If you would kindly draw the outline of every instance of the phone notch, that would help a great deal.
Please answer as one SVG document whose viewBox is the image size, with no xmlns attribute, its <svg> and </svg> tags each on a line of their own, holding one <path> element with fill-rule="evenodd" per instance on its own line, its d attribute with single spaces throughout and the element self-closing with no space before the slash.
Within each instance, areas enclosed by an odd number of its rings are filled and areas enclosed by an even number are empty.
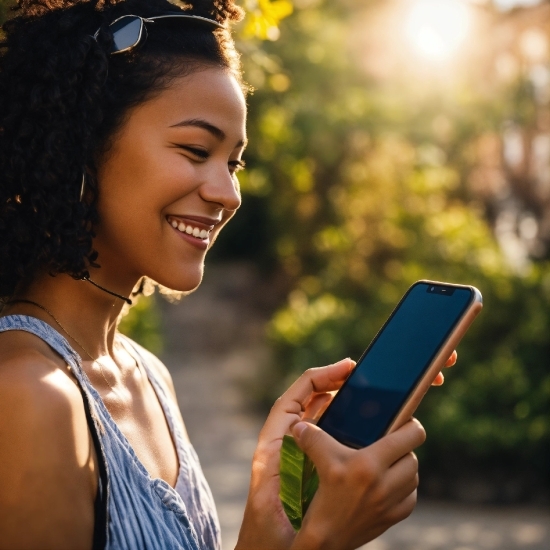
<svg viewBox="0 0 550 550">
<path fill-rule="evenodd" d="M 448 296 L 452 296 L 457 288 L 451 286 L 437 285 L 428 285 L 427 288 L 427 292 L 432 294 L 436 294 Z"/>
</svg>

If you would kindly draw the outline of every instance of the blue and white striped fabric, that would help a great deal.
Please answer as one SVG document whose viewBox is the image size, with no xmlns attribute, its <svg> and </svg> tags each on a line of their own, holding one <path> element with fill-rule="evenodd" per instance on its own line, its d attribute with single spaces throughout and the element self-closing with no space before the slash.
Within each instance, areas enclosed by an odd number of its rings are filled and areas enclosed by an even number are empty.
<svg viewBox="0 0 550 550">
<path fill-rule="evenodd" d="M 32 333 L 43 340 L 64 359 L 80 385 L 89 404 L 101 449 L 96 449 L 98 456 L 103 456 L 107 472 L 107 542 L 105 548 L 111 550 L 171 549 L 186 550 L 220 550 L 221 544 L 219 524 L 211 493 L 203 474 L 194 449 L 184 436 L 174 418 L 173 406 L 167 396 L 165 387 L 147 364 L 147 352 L 125 337 L 124 341 L 145 370 L 162 406 L 176 446 L 180 468 L 175 490 L 163 479 L 152 479 L 109 413 L 81 366 L 81 359 L 64 337 L 45 322 L 30 316 L 13 315 L 0 318 L 0 332 L 11 330 L 20 330 Z"/>
</svg>

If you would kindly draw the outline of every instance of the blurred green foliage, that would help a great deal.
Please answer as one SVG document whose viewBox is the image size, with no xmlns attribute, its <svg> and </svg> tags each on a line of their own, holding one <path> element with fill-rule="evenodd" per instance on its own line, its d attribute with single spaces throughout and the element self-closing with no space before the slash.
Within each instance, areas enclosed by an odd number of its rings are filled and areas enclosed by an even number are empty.
<svg viewBox="0 0 550 550">
<path fill-rule="evenodd" d="M 148 296 L 141 296 L 137 299 L 134 299 L 134 304 L 122 318 L 118 327 L 120 332 L 128 336 L 141 345 L 153 353 L 157 354 L 163 351 L 163 343 L 161 317 L 160 312 L 156 303 L 157 297 L 154 293 Z"/>
<path fill-rule="evenodd" d="M 430 435 L 423 449 L 423 462 L 431 471 L 500 470 L 510 473 L 530 471 L 548 481 L 550 446 L 550 265 L 547 252 L 517 265 L 506 256 L 495 238 L 495 222 L 501 202 L 477 191 L 471 181 L 479 162 L 488 160 L 481 144 L 500 134 L 506 121 L 525 126 L 535 123 L 534 90 L 521 76 L 505 86 L 489 90 L 477 89 L 467 77 L 452 82 L 407 80 L 405 73 L 380 81 L 360 65 L 367 53 L 354 43 L 353 22 L 364 21 L 364 36 L 376 33 L 377 15 L 389 2 L 296 0 L 294 13 L 281 23 L 281 39 L 254 51 L 246 44 L 246 77 L 257 90 L 250 98 L 249 147 L 246 153 L 248 168 L 240 177 L 244 195 L 243 228 L 228 229 L 219 246 L 227 252 L 235 242 L 246 243 L 249 233 L 267 235 L 263 242 L 251 241 L 254 259 L 284 268 L 292 284 L 287 301 L 275 315 L 269 329 L 275 352 L 274 374 L 265 377 L 265 403 L 271 403 L 304 369 L 361 354 L 407 288 L 417 279 L 426 278 L 479 286 L 486 306 L 459 348 L 459 364 L 448 373 L 446 386 L 431 391 L 417 413 Z"/>
</svg>

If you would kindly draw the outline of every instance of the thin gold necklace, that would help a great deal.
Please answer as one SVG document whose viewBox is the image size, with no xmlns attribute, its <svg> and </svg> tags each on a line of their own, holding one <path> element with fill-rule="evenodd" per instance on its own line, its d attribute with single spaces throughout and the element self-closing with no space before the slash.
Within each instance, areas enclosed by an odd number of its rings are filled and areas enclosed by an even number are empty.
<svg viewBox="0 0 550 550">
<path fill-rule="evenodd" d="M 7 304 L 20 303 L 25 303 L 33 305 L 37 307 L 47 313 L 62 330 L 67 336 L 77 343 L 80 348 L 86 353 L 92 362 L 98 363 L 100 368 L 100 372 L 104 380 L 111 390 L 115 393 L 117 393 L 108 381 L 104 373 L 102 364 L 97 357 L 95 360 L 92 355 L 81 342 L 68 332 L 68 331 L 48 308 L 34 301 L 26 299 L 17 299 L 15 300 L 11 300 L 5 303 Z"/>
</svg>

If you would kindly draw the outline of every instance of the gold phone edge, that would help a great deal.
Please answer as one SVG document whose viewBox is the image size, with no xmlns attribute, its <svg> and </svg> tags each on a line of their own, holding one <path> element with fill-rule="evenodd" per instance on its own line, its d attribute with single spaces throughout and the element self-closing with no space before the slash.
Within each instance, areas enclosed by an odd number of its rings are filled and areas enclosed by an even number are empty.
<svg viewBox="0 0 550 550">
<path fill-rule="evenodd" d="M 443 369 L 445 364 L 483 307 L 482 296 L 480 292 L 476 287 L 463 285 L 456 285 L 448 283 L 440 283 L 433 281 L 417 281 L 438 284 L 443 284 L 447 286 L 455 286 L 459 288 L 470 288 L 473 292 L 473 297 L 472 302 L 438 354 L 434 359 L 401 409 L 394 420 L 387 429 L 384 436 L 398 429 L 411 419 L 413 415 L 438 373 Z"/>
</svg>

